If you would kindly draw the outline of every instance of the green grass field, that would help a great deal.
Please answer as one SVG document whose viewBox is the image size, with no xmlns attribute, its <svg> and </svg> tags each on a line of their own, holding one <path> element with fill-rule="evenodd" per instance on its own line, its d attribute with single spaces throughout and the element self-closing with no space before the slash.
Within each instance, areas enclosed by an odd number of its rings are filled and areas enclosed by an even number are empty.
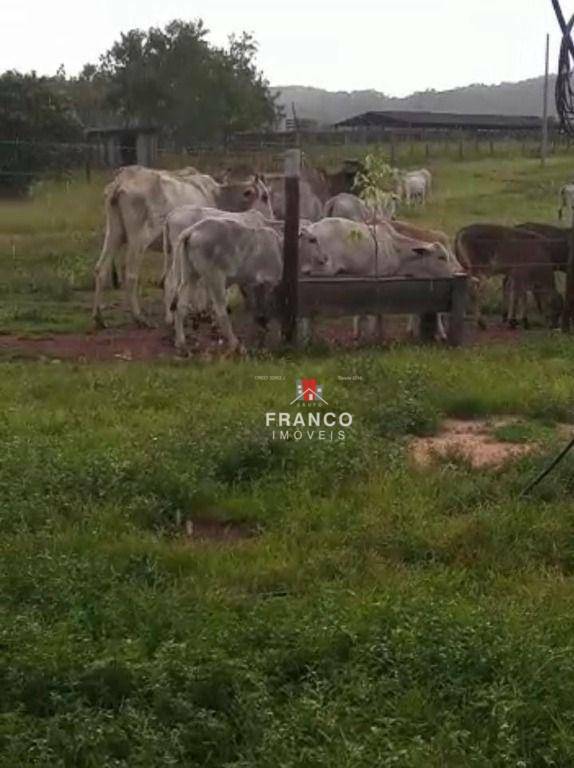
<svg viewBox="0 0 574 768">
<path fill-rule="evenodd" d="M 402 346 L 383 351 L 292 353 L 240 361 L 128 363 L 3 362 L 0 383 L 0 513 L 2 526 L 0 584 L 0 765 L 9 768 L 141 768 L 207 766 L 215 768 L 540 767 L 574 765 L 574 456 L 567 459 L 528 500 L 519 498 L 522 489 L 566 442 L 557 424 L 574 424 L 574 347 L 571 338 L 539 332 L 517 344 L 449 350 Z M 87 329 L 90 274 L 101 235 L 101 178 L 90 187 L 79 181 L 64 190 L 48 184 L 30 201 L 0 205 L 1 330 L 26 335 Z M 414 218 L 450 231 L 473 221 L 554 220 L 558 186 L 571 176 L 568 158 L 553 158 L 544 172 L 534 159 L 437 164 L 434 202 Z M 532 454 L 501 469 L 475 471 L 457 455 L 426 471 L 413 466 L 408 448 L 411 437 L 436 433 L 444 417 L 471 418 L 511 414 L 520 418 L 516 426 L 499 428 L 499 439 L 537 445 Z M 333 410 L 352 412 L 355 421 L 344 442 L 273 442 L 265 425 L 265 412 L 287 410 L 301 376 L 317 377 Z M 243 525 L 256 535 L 227 541 L 197 541 L 183 535 L 187 520 Z M 114 321 L 128 323 L 118 310 Z"/>
</svg>

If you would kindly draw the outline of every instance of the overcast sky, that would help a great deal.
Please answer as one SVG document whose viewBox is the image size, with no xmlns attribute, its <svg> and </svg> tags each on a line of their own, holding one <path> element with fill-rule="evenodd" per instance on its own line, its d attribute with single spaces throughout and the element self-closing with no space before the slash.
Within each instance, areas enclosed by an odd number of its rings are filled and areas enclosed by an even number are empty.
<svg viewBox="0 0 574 768">
<path fill-rule="evenodd" d="M 548 0 L 355 0 L 140 0 L 0 0 L 0 70 L 13 69 L 51 74 L 63 63 L 69 73 L 76 73 L 85 62 L 92 62 L 118 38 L 121 31 L 164 24 L 174 18 L 203 18 L 214 43 L 223 44 L 230 32 L 252 31 L 260 44 L 259 63 L 273 85 L 302 84 L 335 90 L 374 89 L 399 96 L 427 88 L 444 89 L 474 82 L 494 83 L 517 80 L 542 74 L 545 32 L 552 33 L 551 68 L 555 71 L 559 29 Z"/>
</svg>

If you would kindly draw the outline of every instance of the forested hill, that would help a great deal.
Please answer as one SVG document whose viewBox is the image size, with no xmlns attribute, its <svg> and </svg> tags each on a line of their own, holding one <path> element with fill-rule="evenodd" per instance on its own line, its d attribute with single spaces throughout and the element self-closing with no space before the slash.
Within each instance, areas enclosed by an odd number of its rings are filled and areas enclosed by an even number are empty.
<svg viewBox="0 0 574 768">
<path fill-rule="evenodd" d="M 315 119 L 324 124 L 330 124 L 362 112 L 372 110 L 399 109 L 470 113 L 483 113 L 541 115 L 543 78 L 535 78 L 515 83 L 504 83 L 497 85 L 487 85 L 477 84 L 445 91 L 430 90 L 416 93 L 404 98 L 393 98 L 374 90 L 346 92 L 333 92 L 305 86 L 283 86 L 273 90 L 280 92 L 279 102 L 284 108 L 286 116 L 291 117 L 291 104 L 295 104 L 298 117 Z M 554 114 L 554 89 L 555 77 L 552 76 L 550 86 L 550 111 Z"/>
</svg>

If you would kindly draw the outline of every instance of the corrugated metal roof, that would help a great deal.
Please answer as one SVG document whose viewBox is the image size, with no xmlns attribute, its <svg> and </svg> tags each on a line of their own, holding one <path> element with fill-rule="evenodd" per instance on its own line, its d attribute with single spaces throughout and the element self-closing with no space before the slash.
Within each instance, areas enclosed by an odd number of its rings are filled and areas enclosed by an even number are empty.
<svg viewBox="0 0 574 768">
<path fill-rule="evenodd" d="M 536 116 L 520 116 L 481 114 L 471 114 L 411 111 L 369 111 L 336 123 L 334 127 L 387 127 L 422 128 L 426 127 L 443 128 L 479 128 L 493 130 L 526 129 L 541 129 L 542 119 Z"/>
</svg>

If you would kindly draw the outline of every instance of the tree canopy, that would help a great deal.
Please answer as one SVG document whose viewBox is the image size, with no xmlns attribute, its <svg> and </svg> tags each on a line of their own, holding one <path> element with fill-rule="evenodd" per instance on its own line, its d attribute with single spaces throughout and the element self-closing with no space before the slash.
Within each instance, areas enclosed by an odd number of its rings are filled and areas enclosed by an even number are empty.
<svg viewBox="0 0 574 768">
<path fill-rule="evenodd" d="M 40 77 L 34 73 L 24 74 L 13 71 L 8 71 L 0 75 L 0 187 L 3 191 L 24 192 L 38 173 L 62 166 L 62 153 L 74 152 L 73 148 L 63 147 L 61 143 L 83 141 L 83 131 L 72 102 L 67 93 L 61 73 L 54 78 Z"/>
<path fill-rule="evenodd" d="M 136 29 L 127 32 L 102 56 L 97 64 L 85 66 L 75 85 L 76 94 L 83 92 L 83 107 L 86 108 L 86 96 L 91 95 L 93 108 L 95 96 L 102 110 L 110 110 L 128 123 L 143 123 L 157 125 L 165 139 L 183 147 L 192 140 L 219 142 L 232 132 L 268 126 L 276 119 L 278 111 L 266 80 L 255 64 L 257 45 L 251 34 L 231 35 L 226 48 L 213 47 L 207 40 L 208 31 L 201 20 L 190 22 L 174 20 L 163 29 L 153 27 L 145 31 Z"/>
</svg>

